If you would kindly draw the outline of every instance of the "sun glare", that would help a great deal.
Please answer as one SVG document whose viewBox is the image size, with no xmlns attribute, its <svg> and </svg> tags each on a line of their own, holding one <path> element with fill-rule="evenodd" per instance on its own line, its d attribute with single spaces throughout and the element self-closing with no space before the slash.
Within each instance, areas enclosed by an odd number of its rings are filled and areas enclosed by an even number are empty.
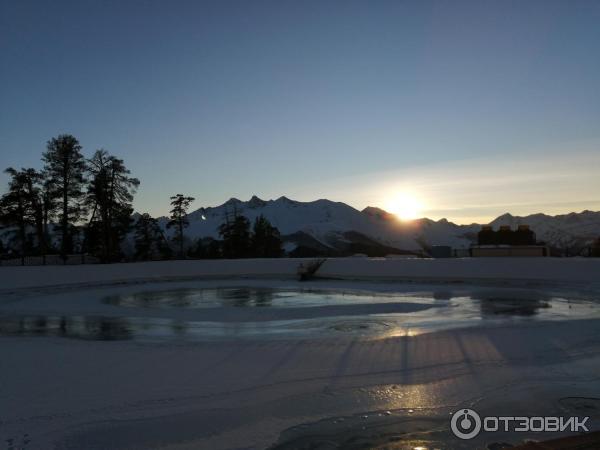
<svg viewBox="0 0 600 450">
<path fill-rule="evenodd" d="M 422 203 L 413 195 L 405 193 L 401 193 L 393 197 L 388 203 L 386 209 L 402 220 L 412 220 L 420 217 L 423 207 Z"/>
</svg>

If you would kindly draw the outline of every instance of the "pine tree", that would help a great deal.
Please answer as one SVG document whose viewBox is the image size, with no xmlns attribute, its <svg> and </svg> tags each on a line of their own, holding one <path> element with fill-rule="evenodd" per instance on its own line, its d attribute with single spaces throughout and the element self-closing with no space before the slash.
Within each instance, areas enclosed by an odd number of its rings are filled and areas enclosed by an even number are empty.
<svg viewBox="0 0 600 450">
<path fill-rule="evenodd" d="M 177 194 L 177 195 L 170 197 L 172 208 L 170 212 L 170 220 L 167 225 L 167 228 L 175 227 L 175 234 L 174 241 L 179 244 L 179 256 L 184 257 L 184 230 L 189 224 L 187 217 L 187 211 L 192 203 L 195 199 L 192 197 L 181 194 Z"/>
<path fill-rule="evenodd" d="M 44 265 L 47 251 L 47 235 L 44 231 L 43 175 L 31 168 L 18 170 L 9 167 L 5 172 L 11 177 L 9 184 L 9 192 L 3 196 L 2 202 L 4 213 L 4 221 L 15 227 L 17 231 L 17 237 L 22 255 L 25 255 L 27 248 L 42 256 Z M 30 239 L 28 231 L 32 227 L 35 232 L 35 240 Z"/>
<path fill-rule="evenodd" d="M 60 198 L 59 228 L 61 235 L 60 253 L 65 261 L 68 253 L 72 251 L 73 244 L 72 227 L 79 219 L 82 213 L 82 201 L 84 193 L 86 162 L 81 152 L 81 146 L 76 138 L 71 135 L 61 135 L 47 142 L 47 149 L 42 158 L 45 164 L 44 170 L 55 195 Z"/>
<path fill-rule="evenodd" d="M 165 245 L 168 245 L 160 228 L 158 221 L 147 213 L 140 215 L 134 226 L 135 254 L 136 259 L 148 260 L 158 255 L 161 255 L 164 251 L 163 249 Z"/>
<path fill-rule="evenodd" d="M 250 229 L 250 222 L 245 216 L 234 213 L 236 215 L 231 219 L 227 216 L 225 222 L 219 228 L 219 233 L 222 238 L 222 253 L 225 258 L 244 258 L 250 256 L 250 246 L 251 242 Z"/>
<path fill-rule="evenodd" d="M 31 217 L 31 223 L 34 225 L 36 238 L 37 253 L 41 255 L 43 259 L 43 265 L 46 261 L 47 245 L 47 234 L 44 225 L 44 200 L 43 183 L 44 185 L 43 175 L 32 168 L 22 169 L 21 174 L 23 181 L 25 190 L 26 200 L 28 204 Z"/>
<path fill-rule="evenodd" d="M 212 238 L 207 238 L 204 246 L 205 250 L 205 258 L 210 259 L 218 259 L 222 257 L 222 242 Z"/>
<path fill-rule="evenodd" d="M 49 226 L 52 220 L 55 218 L 58 206 L 58 200 L 54 186 L 52 181 L 45 172 L 42 172 L 42 177 L 43 179 L 41 189 L 41 194 L 43 214 L 42 218 L 44 237 L 45 235 L 45 242 L 47 247 L 47 251 L 51 251 L 53 244 L 50 233 Z"/>
<path fill-rule="evenodd" d="M 8 191 L 0 200 L 0 208 L 2 221 L 5 225 L 16 228 L 15 233 L 19 244 L 21 257 L 21 264 L 25 265 L 25 260 L 27 245 L 27 228 L 30 223 L 30 209 L 27 201 L 26 184 L 23 173 L 12 168 L 8 168 L 4 171 L 10 176 Z"/>
<path fill-rule="evenodd" d="M 86 242 L 89 247 L 98 249 L 102 261 L 107 262 L 117 259 L 120 255 L 120 243 L 129 230 L 131 225 L 132 203 L 135 192 L 139 184 L 139 180 L 130 176 L 130 170 L 125 167 L 124 161 L 109 154 L 104 150 L 97 150 L 89 162 L 90 183 L 88 189 L 86 203 L 92 210 L 91 216 L 87 232 Z"/>
<path fill-rule="evenodd" d="M 255 257 L 268 257 L 273 258 L 283 256 L 282 242 L 278 228 L 273 227 L 269 221 L 261 214 L 255 221 L 253 227 L 252 242 L 252 255 Z"/>
<path fill-rule="evenodd" d="M 187 255 L 192 258 L 200 259 L 204 259 L 206 256 L 206 249 L 202 238 L 199 238 L 195 240 L 195 241 L 190 247 L 188 250 Z"/>
</svg>

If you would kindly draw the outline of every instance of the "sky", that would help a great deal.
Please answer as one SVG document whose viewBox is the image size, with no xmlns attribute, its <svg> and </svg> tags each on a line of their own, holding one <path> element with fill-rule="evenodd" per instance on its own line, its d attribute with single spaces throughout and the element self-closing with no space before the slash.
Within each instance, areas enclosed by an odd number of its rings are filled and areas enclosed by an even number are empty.
<svg viewBox="0 0 600 450">
<path fill-rule="evenodd" d="M 170 195 L 182 193 L 196 197 L 194 207 L 219 205 L 231 197 L 247 200 L 254 194 L 267 200 L 284 196 L 304 201 L 326 198 L 347 203 L 358 209 L 371 205 L 401 211 L 403 202 L 415 203 L 415 214 L 462 223 L 486 222 L 505 212 L 521 215 L 540 212 L 555 214 L 600 207 L 600 1 L 360 1 L 110 1 L 57 1 L 0 0 L 0 167 L 41 167 L 40 157 L 49 138 L 67 132 L 78 137 L 88 158 L 99 147 L 119 156 L 141 181 L 134 205 L 138 211 L 159 215 L 167 213 Z"/>
</svg>

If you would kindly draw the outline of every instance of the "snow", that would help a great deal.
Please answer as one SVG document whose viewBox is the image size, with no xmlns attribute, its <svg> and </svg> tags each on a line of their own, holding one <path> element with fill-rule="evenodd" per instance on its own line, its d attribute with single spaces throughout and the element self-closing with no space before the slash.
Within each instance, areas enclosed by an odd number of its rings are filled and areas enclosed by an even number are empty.
<svg viewBox="0 0 600 450">
<path fill-rule="evenodd" d="M 357 258 L 328 258 L 317 274 L 326 278 L 361 279 L 450 281 L 479 280 L 499 280 L 508 279 L 525 281 L 530 280 L 549 282 L 582 282 L 593 283 L 600 282 L 600 259 L 588 258 L 451 258 L 443 259 Z M 176 280 L 218 277 L 271 277 L 296 278 L 298 265 L 312 259 L 294 258 L 279 258 L 275 259 L 203 260 L 164 261 L 99 265 L 0 267 L 0 293 L 18 289 L 70 285 L 87 285 Z"/>
<path fill-rule="evenodd" d="M 475 242 L 477 233 L 481 226 L 477 224 L 457 225 L 445 219 L 436 221 L 426 218 L 409 221 L 400 221 L 393 215 L 379 208 L 369 207 L 359 211 L 344 203 L 323 199 L 310 202 L 301 202 L 282 197 L 275 200 L 262 200 L 255 196 L 248 201 L 232 198 L 220 206 L 199 208 L 189 214 L 189 226 L 184 233 L 189 240 L 206 237 L 219 238 L 218 229 L 228 215 L 235 213 L 241 214 L 253 221 L 260 215 L 265 216 L 285 236 L 300 232 L 306 233 L 324 245 L 335 248 L 340 242 L 347 241 L 343 233 L 358 232 L 384 245 L 407 251 L 418 251 L 429 245 L 447 245 L 457 249 L 466 249 Z M 559 248 L 580 248 L 588 246 L 600 236 L 600 212 L 584 211 L 579 213 L 552 216 L 537 214 L 521 217 L 504 214 L 490 223 L 495 227 L 508 224 L 513 228 L 520 224 L 529 224 L 539 240 Z M 167 217 L 160 217 L 159 223 L 167 236 L 172 236 L 174 229 L 166 229 Z M 6 240 L 10 230 L 5 227 L 0 230 L 0 237 Z M 132 246 L 132 234 L 124 244 L 127 248 Z M 293 249 L 293 244 L 287 240 L 286 250 Z"/>
<path fill-rule="evenodd" d="M 367 208 L 363 213 L 346 204 L 323 199 L 310 202 L 301 202 L 282 197 L 276 200 L 265 201 L 253 196 L 247 203 L 236 199 L 231 199 L 222 205 L 215 207 L 201 208 L 189 214 L 190 227 L 185 231 L 190 238 L 207 237 L 219 238 L 218 227 L 225 221 L 225 217 L 234 213 L 242 214 L 252 221 L 260 215 L 265 216 L 284 236 L 300 231 L 307 233 L 324 244 L 331 244 L 345 232 L 354 231 L 364 234 L 383 244 L 406 250 L 419 250 L 423 247 L 416 240 L 423 236 L 434 244 L 438 241 L 450 242 L 456 246 L 467 247 L 471 241 L 461 236 L 466 231 L 460 231 L 460 227 L 445 221 L 437 223 L 433 221 L 416 222 L 400 222 L 392 214 L 383 215 L 374 213 L 374 209 Z M 159 221 L 163 226 L 168 221 L 165 217 Z M 448 234 L 449 229 L 453 235 Z"/>
<path fill-rule="evenodd" d="M 523 217 L 504 214 L 490 223 L 496 228 L 502 225 L 509 225 L 513 229 L 522 224 L 528 224 L 536 234 L 538 240 L 541 240 L 558 247 L 563 247 L 588 245 L 594 240 L 600 237 L 600 212 L 594 212 L 585 210 L 580 213 L 572 213 L 554 216 L 539 213 Z"/>
<path fill-rule="evenodd" d="M 159 449 L 261 449 L 298 438 L 324 437 L 332 441 L 366 432 L 374 440 L 379 433 L 424 430 L 425 439 L 435 432 L 449 449 L 456 443 L 447 433 L 449 413 L 461 407 L 474 407 L 482 413 L 516 415 L 565 415 L 566 399 L 596 398 L 600 385 L 596 375 L 600 362 L 600 310 L 597 301 L 600 260 L 539 258 L 416 260 L 359 258 L 328 259 L 319 273 L 324 278 L 304 283 L 294 280 L 299 259 L 192 261 L 177 261 L 88 266 L 0 267 L 0 317 L 114 317 L 168 324 L 156 338 L 105 341 L 37 335 L 0 336 L 0 438 L 9 448 L 44 449 Z M 103 302 L 104 297 L 187 289 L 227 288 L 315 289 L 387 296 L 368 300 L 334 299 L 327 305 L 284 306 L 173 308 L 125 306 Z M 309 323 L 373 324 L 381 322 L 396 324 L 398 328 L 368 331 L 327 328 L 328 334 L 309 332 L 260 338 L 260 326 L 267 330 L 272 323 L 300 324 Z M 536 316 L 489 313 L 474 299 L 483 296 L 529 300 L 541 308 Z M 231 333 L 216 339 L 169 338 L 186 323 L 202 328 L 227 323 Z M 517 437 L 500 435 L 479 438 L 516 443 Z M 234 333 L 256 323 L 255 334 Z M 591 429 L 597 429 L 600 417 L 594 416 Z"/>
<path fill-rule="evenodd" d="M 186 231 L 189 238 L 209 237 L 218 238 L 218 228 L 225 220 L 226 215 L 236 212 L 247 217 L 252 221 L 262 214 L 285 235 L 301 232 L 308 234 L 323 244 L 335 247 L 336 241 L 343 240 L 343 233 L 350 231 L 359 232 L 382 244 L 405 250 L 416 251 L 422 249 L 424 243 L 428 245 L 448 245 L 455 248 L 467 248 L 473 243 L 480 228 L 479 224 L 457 225 L 445 219 L 436 221 L 425 218 L 411 221 L 400 221 L 393 215 L 379 208 L 369 207 L 359 211 L 346 204 L 325 199 L 308 202 L 295 201 L 284 197 L 266 201 L 254 196 L 246 202 L 233 198 L 218 207 L 199 208 L 189 215 L 190 226 Z M 587 245 L 600 236 L 600 212 L 584 211 L 583 212 L 554 216 L 535 214 L 523 217 L 516 217 L 506 213 L 490 223 L 494 226 L 509 225 L 514 228 L 520 224 L 528 224 L 536 233 L 538 239 L 556 247 L 583 246 Z M 162 217 L 159 221 L 164 227 L 168 219 Z"/>
</svg>

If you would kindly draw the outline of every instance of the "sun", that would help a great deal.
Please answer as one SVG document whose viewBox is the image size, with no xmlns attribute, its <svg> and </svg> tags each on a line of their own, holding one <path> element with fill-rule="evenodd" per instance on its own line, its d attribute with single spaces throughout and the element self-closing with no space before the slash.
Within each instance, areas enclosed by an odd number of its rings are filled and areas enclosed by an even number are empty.
<svg viewBox="0 0 600 450">
<path fill-rule="evenodd" d="M 387 203 L 386 209 L 402 220 L 412 220 L 420 217 L 423 209 L 423 206 L 420 200 L 414 195 L 407 193 L 399 193 L 392 197 Z"/>
</svg>

